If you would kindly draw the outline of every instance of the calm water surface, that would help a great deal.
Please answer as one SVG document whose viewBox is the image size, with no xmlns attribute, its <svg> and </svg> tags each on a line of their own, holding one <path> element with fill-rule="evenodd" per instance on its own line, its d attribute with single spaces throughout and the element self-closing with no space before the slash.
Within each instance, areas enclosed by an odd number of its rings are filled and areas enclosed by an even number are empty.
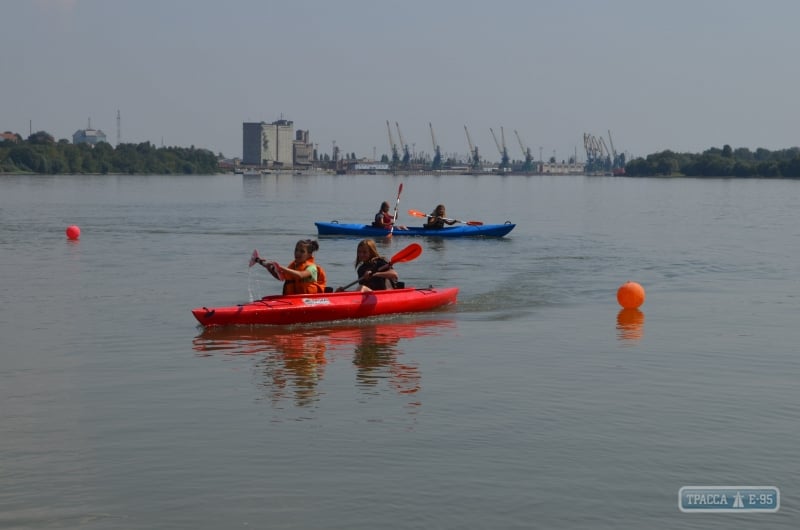
<svg viewBox="0 0 800 530">
<path fill-rule="evenodd" d="M 800 383 L 800 287 L 800 181 L 589 178 L 585 177 L 347 176 L 278 174 L 260 177 L 64 176 L 0 176 L 0 528 L 340 528 L 344 529 L 585 528 L 796 528 L 800 523 Z M 407 285 L 459 285 L 459 305 L 436 313 L 310 326 L 208 330 L 198 329 L 190 308 L 235 303 L 277 292 L 281 286 L 263 271 L 246 267 L 251 251 L 287 264 L 296 240 L 316 236 L 314 220 L 369 221 L 383 199 L 393 203 L 401 181 L 400 222 L 416 225 L 407 208 L 428 211 L 442 201 L 453 218 L 518 223 L 507 238 L 475 240 L 422 239 L 422 257 L 396 266 Z M 687 485 L 769 485 L 781 488 L 781 511 L 772 515 L 683 514 L 677 509 L 678 489 Z M 356 238 L 324 237 L 318 256 L 333 286 L 353 281 Z M 640 312 L 620 312 L 615 290 L 628 279 L 640 282 L 648 292 Z M 396 237 L 379 245 L 389 257 L 412 240 Z M 79 242 L 67 241 L 63 230 L 74 223 L 83 229 Z"/>
</svg>

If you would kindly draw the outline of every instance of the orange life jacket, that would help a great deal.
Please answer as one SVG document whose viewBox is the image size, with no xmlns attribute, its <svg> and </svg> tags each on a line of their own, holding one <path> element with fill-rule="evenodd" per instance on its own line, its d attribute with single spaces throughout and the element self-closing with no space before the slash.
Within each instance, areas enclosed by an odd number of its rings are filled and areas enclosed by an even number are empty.
<svg viewBox="0 0 800 530">
<path fill-rule="evenodd" d="M 287 268 L 298 271 L 303 271 L 307 269 L 310 264 L 315 264 L 317 268 L 317 281 L 308 281 L 311 279 L 289 279 L 284 282 L 283 291 L 283 295 L 294 294 L 307 294 L 324 293 L 326 285 L 326 275 L 323 268 L 315 263 L 313 257 L 308 260 L 299 264 L 292 262 Z"/>
</svg>

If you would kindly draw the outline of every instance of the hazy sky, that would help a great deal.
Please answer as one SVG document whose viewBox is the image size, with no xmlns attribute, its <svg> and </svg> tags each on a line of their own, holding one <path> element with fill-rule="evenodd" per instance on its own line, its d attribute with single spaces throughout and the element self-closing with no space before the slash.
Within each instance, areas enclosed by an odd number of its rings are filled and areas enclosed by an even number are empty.
<svg viewBox="0 0 800 530">
<path fill-rule="evenodd" d="M 334 141 L 345 152 L 369 157 L 389 152 L 386 120 L 399 125 L 405 141 L 415 152 L 432 152 L 429 121 L 444 152 L 467 154 L 466 124 L 484 159 L 500 159 L 489 128 L 499 136 L 502 126 L 511 158 L 523 157 L 514 129 L 535 155 L 584 158 L 583 133 L 606 137 L 610 129 L 616 150 L 636 157 L 663 150 L 698 152 L 714 146 L 779 149 L 800 145 L 800 33 L 800 3 L 795 0 L 673 0 L 663 1 L 633 0 L 402 0 L 0 0 L 0 128 L 28 136 L 31 127 L 70 140 L 75 131 L 91 125 L 104 131 L 113 146 L 117 138 L 117 110 L 121 115 L 121 141 L 208 148 L 229 157 L 242 156 L 242 122 L 292 119 L 296 128 L 307 129 L 320 151 L 330 153 Z"/>
</svg>

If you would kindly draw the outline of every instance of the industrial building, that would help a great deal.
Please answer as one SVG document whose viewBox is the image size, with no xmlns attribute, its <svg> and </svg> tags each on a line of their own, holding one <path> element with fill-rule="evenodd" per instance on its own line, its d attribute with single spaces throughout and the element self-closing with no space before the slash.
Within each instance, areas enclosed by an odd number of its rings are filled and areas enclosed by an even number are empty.
<svg viewBox="0 0 800 530">
<path fill-rule="evenodd" d="M 101 130 L 88 128 L 86 129 L 78 130 L 73 135 L 73 144 L 87 143 L 93 145 L 102 142 L 106 142 L 106 134 Z"/>
<path fill-rule="evenodd" d="M 309 132 L 305 130 L 299 130 L 295 133 L 292 121 L 282 119 L 272 123 L 258 122 L 243 122 L 243 148 L 242 165 L 269 169 L 279 169 L 304 168 L 311 167 L 313 160 L 313 146 L 309 141 Z"/>
</svg>

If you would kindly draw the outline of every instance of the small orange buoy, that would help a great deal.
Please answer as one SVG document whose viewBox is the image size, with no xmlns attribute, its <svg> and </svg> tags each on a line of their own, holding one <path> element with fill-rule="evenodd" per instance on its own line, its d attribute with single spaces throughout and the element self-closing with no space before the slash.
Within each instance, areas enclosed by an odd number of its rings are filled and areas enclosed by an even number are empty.
<svg viewBox="0 0 800 530">
<path fill-rule="evenodd" d="M 635 309 L 641 306 L 645 300 L 645 290 L 641 285 L 635 282 L 629 281 L 619 287 L 617 294 L 617 300 L 622 307 L 626 309 Z"/>
<path fill-rule="evenodd" d="M 71 240 L 78 240 L 80 236 L 80 228 L 76 225 L 72 225 L 68 227 L 67 226 L 66 232 L 67 238 Z"/>
</svg>

